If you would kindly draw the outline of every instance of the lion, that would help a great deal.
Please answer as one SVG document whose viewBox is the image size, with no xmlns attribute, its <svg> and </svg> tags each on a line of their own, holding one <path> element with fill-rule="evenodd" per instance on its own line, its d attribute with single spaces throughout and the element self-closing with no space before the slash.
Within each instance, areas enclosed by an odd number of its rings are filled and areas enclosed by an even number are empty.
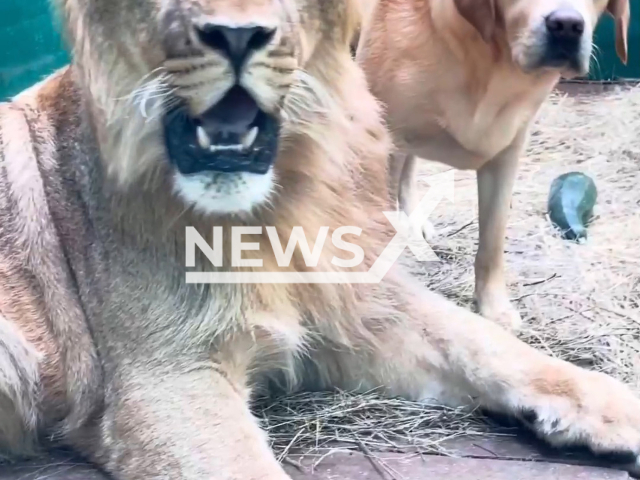
<svg viewBox="0 0 640 480">
<path fill-rule="evenodd" d="M 430 291 L 412 276 L 406 262 L 394 262 L 380 281 L 350 281 L 341 274 L 369 272 L 388 248 L 399 253 L 396 232 L 383 212 L 393 210 L 386 163 L 392 145 L 382 113 L 349 49 L 362 15 L 356 0 L 58 0 L 73 53 L 72 63 L 0 107 L 0 417 L 0 443 L 5 452 L 22 455 L 56 443 L 71 447 L 119 480 L 164 479 L 287 480 L 249 406 L 253 396 L 272 381 L 290 391 L 304 389 L 378 390 L 387 395 L 473 408 L 477 406 L 520 418 L 539 436 L 555 446 L 583 445 L 596 454 L 625 454 L 625 469 L 637 470 L 640 445 L 640 402 L 627 386 L 612 378 L 545 355 L 500 327 Z M 307 234 L 333 239 L 324 249 L 304 248 L 302 240 L 277 253 L 273 237 L 291 238 L 298 226 Z M 248 273 L 248 280 L 207 281 L 208 274 Z M 314 274 L 315 281 L 282 281 L 301 273 Z M 266 272 L 276 273 L 276 281 L 252 281 Z M 194 231 L 206 242 L 197 249 L 190 243 Z M 204 281 L 187 282 L 188 272 L 206 276 Z"/>
</svg>

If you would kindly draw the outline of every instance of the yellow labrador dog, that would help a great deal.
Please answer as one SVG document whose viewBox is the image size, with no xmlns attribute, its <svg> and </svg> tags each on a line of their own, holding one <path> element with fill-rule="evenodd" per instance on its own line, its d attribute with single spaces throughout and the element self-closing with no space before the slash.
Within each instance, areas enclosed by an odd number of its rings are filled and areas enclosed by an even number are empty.
<svg viewBox="0 0 640 480">
<path fill-rule="evenodd" d="M 616 19 L 617 53 L 625 63 L 627 58 L 627 35 L 630 13 L 629 0 L 380 0 L 372 8 L 371 16 L 364 24 L 356 60 L 365 70 L 372 93 L 386 105 L 386 120 L 393 133 L 398 151 L 390 157 L 400 208 L 410 215 L 416 207 L 415 180 L 416 157 L 442 162 L 459 169 L 476 169 L 479 195 L 479 246 L 475 262 L 476 300 L 481 314 L 508 328 L 518 328 L 521 318 L 509 301 L 503 271 L 504 237 L 518 160 L 525 146 L 530 126 L 538 110 L 560 78 L 587 74 L 590 64 L 593 31 L 600 16 L 606 11 Z M 427 221 L 416 226 L 427 239 L 431 236 L 431 224 Z"/>
</svg>

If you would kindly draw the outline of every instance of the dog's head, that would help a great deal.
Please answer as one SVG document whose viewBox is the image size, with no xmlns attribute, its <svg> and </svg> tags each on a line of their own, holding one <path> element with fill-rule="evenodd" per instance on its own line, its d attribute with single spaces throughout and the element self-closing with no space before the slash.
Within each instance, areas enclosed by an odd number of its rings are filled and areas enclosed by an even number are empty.
<svg viewBox="0 0 640 480">
<path fill-rule="evenodd" d="M 282 148 L 281 138 L 294 136 L 302 126 L 313 128 L 313 115 L 324 108 L 319 98 L 333 80 L 320 80 L 311 72 L 325 72 L 327 76 L 340 73 L 340 62 L 351 62 L 349 46 L 360 19 L 359 0 L 60 0 L 74 49 L 76 64 L 93 107 L 95 122 L 104 127 L 97 132 L 108 171 L 126 184 L 164 163 L 161 169 L 174 177 L 173 187 L 179 196 L 204 210 L 221 213 L 248 210 L 265 199 L 272 189 L 274 164 Z"/>
<path fill-rule="evenodd" d="M 626 63 L 627 59 L 627 36 L 630 14 L 629 0 L 453 0 L 460 14 L 480 32 L 485 41 L 490 42 L 497 35 L 504 35 L 511 51 L 511 55 L 515 63 L 528 73 L 542 69 L 553 69 L 559 71 L 566 77 L 584 76 L 588 72 L 593 49 L 592 43 L 594 30 L 601 15 L 606 12 L 614 17 L 616 25 L 616 46 L 619 57 Z"/>
</svg>

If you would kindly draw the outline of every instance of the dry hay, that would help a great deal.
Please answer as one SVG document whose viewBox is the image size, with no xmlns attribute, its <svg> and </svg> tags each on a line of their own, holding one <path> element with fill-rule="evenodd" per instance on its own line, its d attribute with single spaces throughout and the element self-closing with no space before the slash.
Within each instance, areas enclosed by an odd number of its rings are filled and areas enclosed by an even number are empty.
<svg viewBox="0 0 640 480">
<path fill-rule="evenodd" d="M 448 454 L 447 441 L 464 436 L 509 435 L 509 430 L 501 426 L 497 430 L 490 421 L 475 412 L 409 401 L 403 399 L 385 398 L 373 392 L 363 394 L 317 392 L 297 394 L 265 401 L 259 413 L 264 426 L 269 433 L 271 445 L 278 459 L 282 460 L 290 453 L 301 453 L 308 457 L 315 457 L 317 463 L 325 456 L 337 450 L 358 450 L 366 453 L 380 451 L 408 451 L 421 454 Z"/>
<path fill-rule="evenodd" d="M 544 105 L 534 129 L 526 158 L 522 161 L 514 194 L 506 244 L 507 277 L 511 294 L 525 321 L 520 338 L 550 354 L 588 368 L 603 371 L 621 379 L 640 392 L 640 93 L 640 86 L 587 97 L 573 97 L 557 93 Z M 278 399 L 260 412 L 279 459 L 296 450 L 321 456 L 336 446 L 360 450 L 405 449 L 429 453 L 447 453 L 442 440 L 462 435 L 489 435 L 488 424 L 479 415 L 394 399 L 383 399 L 373 393 L 365 395 L 331 394 L 306 394 Z M 444 200 L 430 217 L 441 233 L 431 244 L 442 262 L 419 265 L 419 273 L 427 286 L 472 309 L 473 263 L 477 245 L 477 193 L 474 173 L 455 171 L 455 202 Z M 561 239 L 546 217 L 547 196 L 553 179 L 568 171 L 580 171 L 592 176 L 598 188 L 598 200 L 587 243 L 582 245 Z M 426 177 L 450 168 L 429 162 L 423 162 L 419 183 L 426 193 L 428 187 Z"/>
<path fill-rule="evenodd" d="M 526 322 L 521 338 L 552 355 L 618 377 L 640 392 L 640 86 L 593 96 L 573 97 L 557 94 L 544 106 L 536 123 L 526 157 L 521 163 L 514 193 L 506 244 L 507 277 L 511 294 Z M 477 195 L 474 172 L 456 172 L 455 202 L 441 205 L 431 218 L 444 234 L 432 243 L 445 261 L 422 266 L 426 284 L 459 303 L 470 306 L 473 289 L 473 261 L 477 244 Z M 556 177 L 569 171 L 580 171 L 592 177 L 598 189 L 598 198 L 587 244 L 582 245 L 562 240 L 546 216 L 549 188 Z M 425 162 L 421 179 L 444 168 Z"/>
</svg>

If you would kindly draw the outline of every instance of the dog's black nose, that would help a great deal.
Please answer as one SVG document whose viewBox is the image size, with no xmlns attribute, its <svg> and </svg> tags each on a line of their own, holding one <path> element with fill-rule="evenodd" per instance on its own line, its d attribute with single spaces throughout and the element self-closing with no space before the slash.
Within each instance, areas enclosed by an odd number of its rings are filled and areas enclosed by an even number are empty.
<svg viewBox="0 0 640 480">
<path fill-rule="evenodd" d="M 546 25 L 549 33 L 553 38 L 568 40 L 577 40 L 583 35 L 585 27 L 585 22 L 583 17 L 578 11 L 568 8 L 556 10 L 546 17 Z"/>
<path fill-rule="evenodd" d="M 238 72 L 249 55 L 254 52 L 265 48 L 272 39 L 275 33 L 276 29 L 259 26 L 247 26 L 231 27 L 214 23 L 206 23 L 198 28 L 198 35 L 203 44 L 224 54 L 230 61 Z"/>
</svg>

